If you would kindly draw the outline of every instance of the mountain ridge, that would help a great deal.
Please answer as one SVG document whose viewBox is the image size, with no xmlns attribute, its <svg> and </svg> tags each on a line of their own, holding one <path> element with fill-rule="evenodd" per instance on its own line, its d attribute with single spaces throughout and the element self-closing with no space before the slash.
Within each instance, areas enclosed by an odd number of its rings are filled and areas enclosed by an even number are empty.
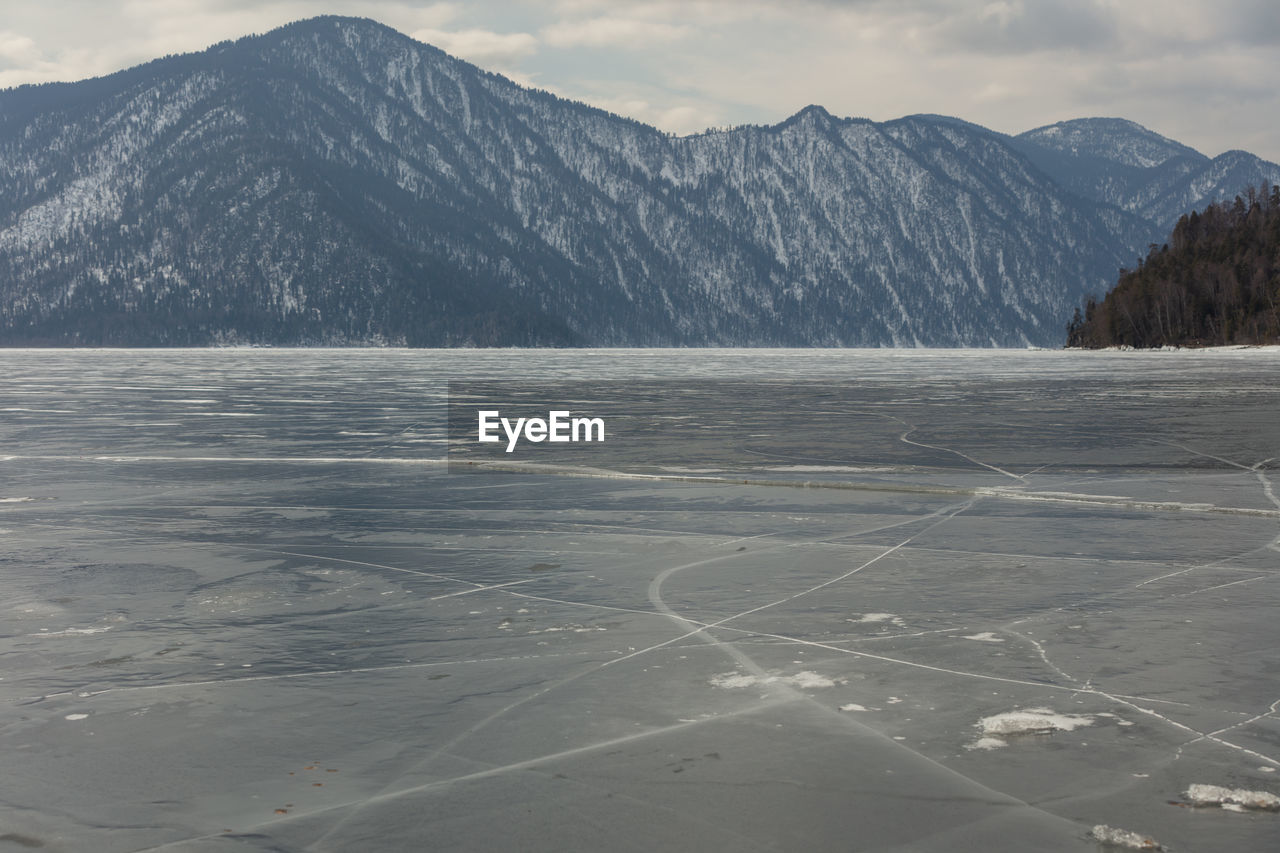
<svg viewBox="0 0 1280 853">
<path fill-rule="evenodd" d="M 223 343 L 470 345 L 1052 345 L 1061 342 L 1066 317 L 1087 293 L 1099 292 L 1159 227 L 1142 212 L 1196 193 L 1174 173 L 1125 179 L 1153 197 L 1112 204 L 1051 175 L 1078 167 L 1078 157 L 955 119 L 911 115 L 888 122 L 836 117 L 814 104 L 780 122 L 675 137 L 639 122 L 518 84 L 368 20 L 325 16 L 86 81 L 0 91 L 0 343 L 202 344 Z M 1256 165 L 1244 159 L 1208 174 L 1211 188 Z"/>
</svg>

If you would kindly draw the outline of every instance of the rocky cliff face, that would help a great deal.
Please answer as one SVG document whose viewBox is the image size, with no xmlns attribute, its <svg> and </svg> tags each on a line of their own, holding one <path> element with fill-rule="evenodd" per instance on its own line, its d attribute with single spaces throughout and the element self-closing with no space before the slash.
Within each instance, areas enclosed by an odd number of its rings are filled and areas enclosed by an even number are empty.
<svg viewBox="0 0 1280 853">
<path fill-rule="evenodd" d="M 1195 206 L 1262 162 L 1238 152 L 1211 161 L 1133 125 L 1071 145 L 1049 127 L 1013 139 L 954 119 L 921 115 L 885 123 L 836 118 L 811 106 L 781 124 L 675 138 L 633 121 L 516 85 L 368 20 L 323 17 L 94 80 L 0 91 L 0 343 L 199 345 L 213 343 L 475 345 L 1058 345 L 1066 319 L 1085 293 L 1097 293 L 1159 232 L 1160 218 Z M 1157 139 L 1152 154 L 1133 141 Z"/>
</svg>

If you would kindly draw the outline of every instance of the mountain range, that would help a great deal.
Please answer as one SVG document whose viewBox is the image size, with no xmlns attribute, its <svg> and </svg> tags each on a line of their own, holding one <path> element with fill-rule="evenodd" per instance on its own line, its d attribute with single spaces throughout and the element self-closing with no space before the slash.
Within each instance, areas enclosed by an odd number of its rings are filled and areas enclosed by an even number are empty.
<svg viewBox="0 0 1280 853">
<path fill-rule="evenodd" d="M 812 105 L 774 126 L 743 126 L 677 138 L 630 119 L 518 85 L 367 19 L 322 17 L 90 80 L 0 91 L 0 345 L 276 345 L 987 346 L 1061 345 L 1072 310 L 1166 234 L 1181 214 L 1263 182 L 1280 183 L 1280 166 L 1237 150 L 1211 158 L 1123 119 L 1075 119 L 1010 137 L 954 118 L 922 114 L 885 122 L 836 117 Z"/>
</svg>

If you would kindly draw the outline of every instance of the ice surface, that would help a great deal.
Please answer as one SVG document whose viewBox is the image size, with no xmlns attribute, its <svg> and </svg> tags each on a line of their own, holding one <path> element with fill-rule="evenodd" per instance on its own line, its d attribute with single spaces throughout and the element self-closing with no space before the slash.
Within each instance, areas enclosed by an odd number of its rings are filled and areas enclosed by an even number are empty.
<svg viewBox="0 0 1280 853">
<path fill-rule="evenodd" d="M 1158 353 L 739 351 L 226 351 L 0 351 L 0 497 L 30 499 L 0 503 L 0 745 L 0 836 L 49 850 L 741 850 L 1098 851 L 1095 825 L 1142 831 L 1174 850 L 1280 850 L 1280 814 L 1190 807 L 1192 788 L 1269 793 L 1279 768 L 1280 528 L 1280 353 L 1258 350 Z M 444 381 L 462 376 L 607 381 L 772 381 L 777 393 L 723 394 L 716 410 L 662 423 L 670 456 L 593 458 L 590 478 L 572 464 L 458 475 L 444 465 Z"/>
</svg>

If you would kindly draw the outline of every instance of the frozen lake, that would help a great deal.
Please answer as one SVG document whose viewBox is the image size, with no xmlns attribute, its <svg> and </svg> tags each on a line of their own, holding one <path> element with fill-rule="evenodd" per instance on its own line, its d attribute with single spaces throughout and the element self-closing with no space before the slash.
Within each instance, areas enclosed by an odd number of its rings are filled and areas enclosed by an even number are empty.
<svg viewBox="0 0 1280 853">
<path fill-rule="evenodd" d="M 1223 788 L 1280 795 L 1280 351 L 1251 350 L 1151 353 L 752 350 L 674 351 L 0 351 L 0 851 L 460 850 L 1098 851 L 1093 828 L 1105 824 L 1181 851 L 1280 850 L 1280 812 L 1193 802 Z M 594 475 L 506 466 L 453 474 L 445 463 L 447 381 L 592 382 L 595 388 L 698 388 L 685 413 L 664 424 L 662 452 L 597 452 Z"/>
</svg>

